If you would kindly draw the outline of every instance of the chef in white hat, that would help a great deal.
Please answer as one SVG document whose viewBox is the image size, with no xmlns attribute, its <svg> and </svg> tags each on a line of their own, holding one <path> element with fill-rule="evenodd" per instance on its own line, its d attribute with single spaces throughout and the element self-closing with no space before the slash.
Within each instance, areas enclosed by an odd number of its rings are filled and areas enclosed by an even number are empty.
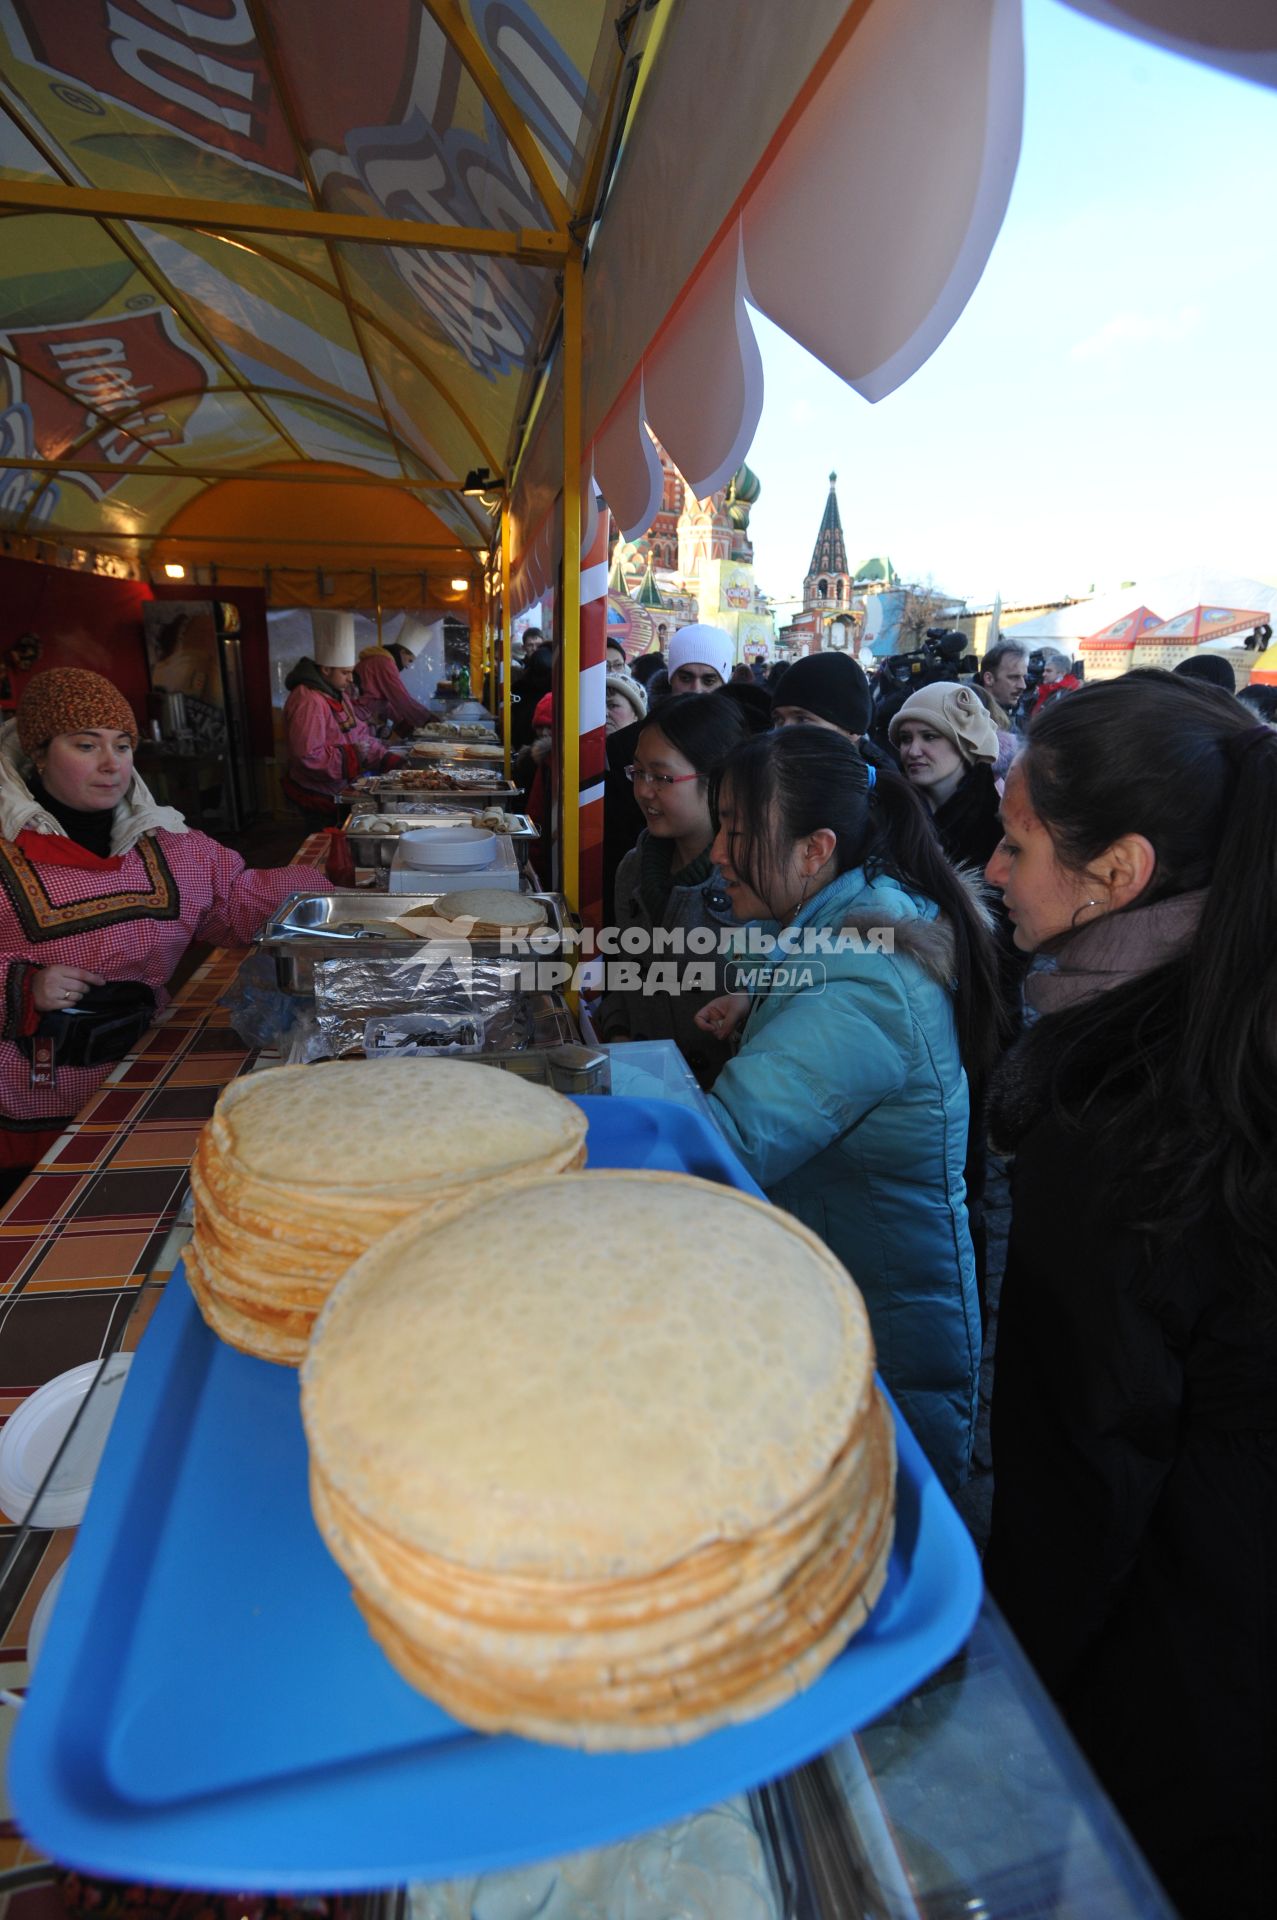
<svg viewBox="0 0 1277 1920">
<path fill-rule="evenodd" d="M 302 658 L 287 676 L 288 697 L 283 710 L 288 762 L 282 784 L 285 791 L 315 825 L 337 824 L 344 815 L 337 803 L 341 789 L 363 771 L 390 770 L 402 763 L 402 757 L 391 754 L 356 710 L 350 694 L 357 660 L 353 613 L 322 610 L 312 613 L 313 654 Z"/>
<path fill-rule="evenodd" d="M 360 714 L 380 736 L 390 730 L 405 738 L 437 717 L 409 693 L 402 676 L 404 667 L 414 659 L 429 636 L 429 629 L 423 621 L 409 617 L 404 620 L 395 642 L 366 647 L 360 652 L 357 667 L 358 692 L 356 703 Z"/>
</svg>

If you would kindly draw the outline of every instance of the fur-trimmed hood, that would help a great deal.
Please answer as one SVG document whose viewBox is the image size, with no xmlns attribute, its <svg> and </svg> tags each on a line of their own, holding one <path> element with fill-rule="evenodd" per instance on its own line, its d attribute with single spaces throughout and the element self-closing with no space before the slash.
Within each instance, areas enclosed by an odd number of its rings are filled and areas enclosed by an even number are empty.
<svg viewBox="0 0 1277 1920">
<path fill-rule="evenodd" d="M 798 924 L 815 926 L 826 922 L 822 906 L 847 881 L 856 888 L 856 901 L 834 922 L 841 931 L 858 933 L 870 948 L 874 931 L 888 925 L 892 928 L 892 951 L 915 962 L 928 977 L 945 987 L 952 986 L 956 962 L 952 925 L 930 900 L 907 892 L 899 883 L 882 875 L 870 881 L 861 868 L 835 880 L 798 918 Z M 958 866 L 955 871 L 986 930 L 992 934 L 995 924 L 985 883 L 978 869 Z M 874 904 L 862 904 L 869 895 Z"/>
</svg>

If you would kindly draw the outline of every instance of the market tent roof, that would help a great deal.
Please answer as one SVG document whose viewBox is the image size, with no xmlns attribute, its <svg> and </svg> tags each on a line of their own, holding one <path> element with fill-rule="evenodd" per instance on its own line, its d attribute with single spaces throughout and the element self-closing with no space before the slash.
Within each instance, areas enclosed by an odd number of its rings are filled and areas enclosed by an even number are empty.
<svg viewBox="0 0 1277 1920">
<path fill-rule="evenodd" d="M 1102 629 L 1083 638 L 1081 643 L 1084 648 L 1131 648 L 1152 629 L 1161 624 L 1161 616 L 1141 604 L 1128 614 L 1121 616 Z"/>
<path fill-rule="evenodd" d="M 1234 575 L 1200 565 L 1141 580 L 1122 589 L 1078 601 L 1045 614 L 1033 616 L 1019 623 L 1003 622 L 1004 636 L 1033 646 L 1041 642 L 1080 644 L 1081 640 L 1129 614 L 1136 594 L 1150 606 L 1192 607 L 1199 604 L 1267 609 L 1266 619 L 1277 615 L 1277 588 L 1246 576 Z"/>
<path fill-rule="evenodd" d="M 367 562 L 410 567 L 492 547 L 492 517 L 464 479 L 507 473 L 562 306 L 556 276 L 595 200 L 628 65 L 639 61 L 652 20 L 638 9 L 621 35 L 619 0 L 532 0 L 516 9 L 482 0 L 241 1 L 220 8 L 18 0 L 0 11 L 0 208 L 7 207 L 0 284 L 0 403 L 6 428 L 0 506 L 4 526 L 158 559 L 212 551 L 261 564 L 280 534 L 314 563 L 358 550 Z"/>
<path fill-rule="evenodd" d="M 1176 642 L 1187 645 L 1205 644 L 1248 633 L 1265 624 L 1268 617 L 1266 610 L 1198 604 L 1172 617 L 1143 636 L 1149 642 Z"/>
<path fill-rule="evenodd" d="M 1018 152 L 1023 87 L 1019 0 L 807 0 L 797 8 L 738 0 L 524 0 L 224 1 L 216 8 L 153 0 L 9 0 L 0 11 L 0 418 L 0 524 L 14 534 L 116 549 L 153 563 L 194 540 L 261 559 L 305 486 L 307 532 L 289 523 L 291 550 L 336 555 L 349 523 L 334 477 L 390 501 L 406 493 L 421 515 L 364 554 L 374 566 L 493 551 L 494 520 L 472 487 L 487 473 L 493 512 L 515 480 L 513 557 L 527 594 L 553 577 L 565 444 L 582 448 L 587 518 L 596 510 L 592 471 L 627 531 L 649 524 L 662 480 L 647 422 L 701 498 L 736 472 L 762 408 L 761 370 L 750 314 L 762 310 L 872 400 L 906 380 L 945 336 L 978 281 L 1006 207 Z M 1212 47 L 1264 53 L 1257 0 L 1217 0 L 1209 22 Z M 232 477 L 255 490 L 255 534 L 190 511 Z M 728 137 L 706 125 L 705 74 L 729 75 L 738 102 Z M 1193 15 L 1189 0 L 1128 0 L 1122 24 L 1153 32 L 1156 15 Z M 585 340 L 585 363 L 563 409 L 561 342 Z M 927 138 L 900 143 L 901 125 L 926 126 Z"/>
</svg>

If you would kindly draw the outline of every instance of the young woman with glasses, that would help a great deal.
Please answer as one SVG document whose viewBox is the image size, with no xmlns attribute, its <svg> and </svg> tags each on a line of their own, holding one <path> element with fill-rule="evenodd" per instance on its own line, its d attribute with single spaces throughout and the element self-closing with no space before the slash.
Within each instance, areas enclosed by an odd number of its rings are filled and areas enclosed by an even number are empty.
<svg viewBox="0 0 1277 1920">
<path fill-rule="evenodd" d="M 673 1038 L 702 1085 L 710 1086 L 731 1050 L 729 1043 L 697 1026 L 694 1015 L 724 989 L 727 956 L 719 951 L 701 952 L 705 929 L 713 930 L 715 950 L 734 921 L 730 899 L 709 854 L 715 831 L 709 808 L 710 777 L 716 767 L 746 735 L 739 706 L 722 693 L 671 697 L 638 737 L 634 761 L 625 770 L 646 823 L 637 844 L 622 860 L 616 880 L 614 922 L 621 934 L 632 933 L 628 948 L 608 958 L 609 972 L 627 964 L 635 970 L 636 986 L 613 986 L 600 1001 L 595 1023 L 603 1041 Z M 670 990 L 687 968 L 695 968 L 694 981 L 712 977 L 713 985 Z M 666 936 L 658 953 L 653 936 L 658 929 Z M 687 944 L 692 930 L 698 930 L 695 945 Z"/>
</svg>

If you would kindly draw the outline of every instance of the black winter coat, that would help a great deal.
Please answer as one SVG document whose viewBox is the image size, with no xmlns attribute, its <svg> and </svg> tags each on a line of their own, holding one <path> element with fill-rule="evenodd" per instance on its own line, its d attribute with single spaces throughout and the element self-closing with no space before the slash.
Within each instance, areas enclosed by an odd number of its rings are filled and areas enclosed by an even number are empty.
<svg viewBox="0 0 1277 1920">
<path fill-rule="evenodd" d="M 953 864 L 973 866 L 982 873 L 1003 834 L 999 814 L 1000 799 L 993 772 L 988 765 L 978 763 L 968 768 L 956 790 L 935 812 L 934 823 L 946 855 Z"/>
<path fill-rule="evenodd" d="M 1013 1213 L 998 1335 L 993 1403 L 995 1498 L 986 1573 L 991 1589 L 1184 1920 L 1271 1916 L 1277 1896 L 1277 1333 L 1239 1288 L 1223 1219 L 1157 1245 L 1118 1222 L 1111 1159 L 1051 1112 L 1049 1093 L 1072 1013 L 1047 1016 L 1022 1041 L 994 1089 L 993 1141 L 1014 1146 Z M 1140 982 L 1118 995 L 1138 1014 Z"/>
</svg>

